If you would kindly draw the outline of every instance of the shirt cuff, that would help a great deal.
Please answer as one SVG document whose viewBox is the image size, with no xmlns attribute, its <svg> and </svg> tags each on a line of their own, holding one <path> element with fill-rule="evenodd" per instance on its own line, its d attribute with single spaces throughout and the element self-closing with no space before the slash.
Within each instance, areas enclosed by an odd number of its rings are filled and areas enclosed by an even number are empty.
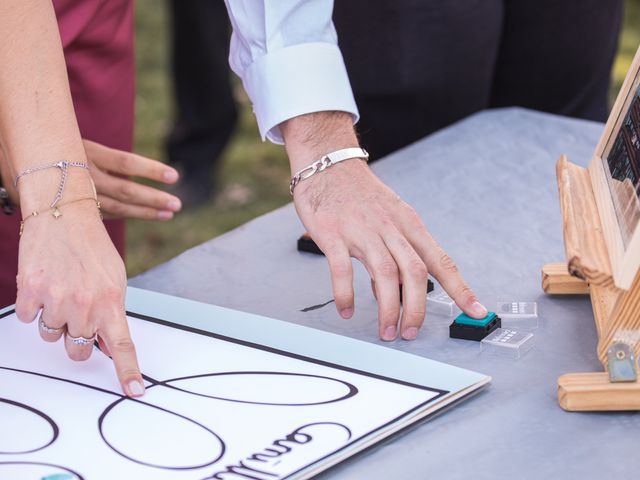
<svg viewBox="0 0 640 480">
<path fill-rule="evenodd" d="M 267 138 L 278 145 L 284 142 L 279 126 L 282 122 L 300 115 L 322 111 L 342 111 L 350 113 L 355 123 L 359 120 L 359 115 L 341 53 L 337 46 L 329 43 L 306 43 L 283 48 L 266 54 L 255 61 L 246 69 L 243 81 L 245 89 L 252 101 L 262 139 Z"/>
</svg>

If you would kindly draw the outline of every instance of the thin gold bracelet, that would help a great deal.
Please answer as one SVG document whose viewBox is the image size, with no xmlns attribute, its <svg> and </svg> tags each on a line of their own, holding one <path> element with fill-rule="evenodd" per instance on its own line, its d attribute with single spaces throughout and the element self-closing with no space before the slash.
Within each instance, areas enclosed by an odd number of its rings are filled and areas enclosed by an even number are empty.
<svg viewBox="0 0 640 480">
<path fill-rule="evenodd" d="M 64 214 L 60 211 L 60 207 L 65 207 L 82 201 L 86 201 L 90 200 L 95 202 L 98 212 L 100 218 L 102 221 L 103 217 L 101 210 L 101 205 L 97 198 L 93 197 L 84 197 L 78 199 L 55 206 L 42 211 L 33 211 L 22 220 L 20 224 L 20 229 L 19 233 L 20 237 L 23 233 L 24 225 L 28 219 L 50 212 L 52 217 L 57 220 Z"/>
</svg>

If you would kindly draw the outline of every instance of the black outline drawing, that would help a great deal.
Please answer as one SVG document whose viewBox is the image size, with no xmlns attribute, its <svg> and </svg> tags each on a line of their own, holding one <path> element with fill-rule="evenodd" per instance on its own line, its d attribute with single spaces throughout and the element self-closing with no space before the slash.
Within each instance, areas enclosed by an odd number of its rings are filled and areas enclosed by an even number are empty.
<svg viewBox="0 0 640 480">
<path fill-rule="evenodd" d="M 0 370 L 4 370 L 38 376 L 87 388 L 118 397 L 115 401 L 108 405 L 98 418 L 99 434 L 107 446 L 119 455 L 128 460 L 145 466 L 167 470 L 191 470 L 211 466 L 220 460 L 224 455 L 226 448 L 224 441 L 212 430 L 193 419 L 172 411 L 136 398 L 129 398 L 120 393 L 69 379 L 7 367 L 0 366 Z M 204 464 L 190 467 L 173 467 L 156 465 L 131 458 L 111 445 L 104 436 L 103 427 L 104 421 L 111 410 L 123 402 L 133 402 L 159 410 L 197 425 L 215 437 L 220 444 L 220 453 L 216 459 Z M 144 379 L 149 382 L 148 389 L 160 386 L 183 392 L 183 393 L 217 400 L 260 405 L 281 406 L 308 406 L 339 402 L 359 394 L 357 387 L 343 380 L 317 375 L 287 372 L 246 371 L 244 372 L 221 372 L 174 378 L 160 381 L 143 374 Z M 253 402 L 217 397 L 191 391 L 169 384 L 178 381 L 209 376 L 232 375 L 235 374 L 258 374 L 285 375 L 320 378 L 340 383 L 348 387 L 349 392 L 339 399 L 307 404 L 285 404 Z M 248 347 L 314 364 L 418 389 L 434 393 L 433 397 L 386 423 L 305 466 L 303 470 L 330 457 L 347 448 L 354 442 L 368 437 L 451 392 L 445 390 L 428 387 L 364 371 L 250 342 L 162 320 L 157 318 L 131 312 L 127 312 L 128 316 L 152 323 Z M 38 462 L 0 462 L 0 465 L 21 463 L 38 465 Z M 81 476 L 66 467 L 51 465 L 57 468 L 65 469 L 81 478 Z M 11 310 L 0 315 L 0 319 L 15 312 Z M 52 441 L 43 448 L 52 444 L 58 437 L 57 432 Z M 297 470 L 283 478 L 288 478 L 301 470 Z"/>
<path fill-rule="evenodd" d="M 259 405 L 282 406 L 292 407 L 293 406 L 314 406 L 340 402 L 354 396 L 358 393 L 358 389 L 353 385 L 345 381 L 320 375 L 286 372 L 256 371 L 240 371 L 236 372 L 226 372 L 206 374 L 201 374 L 190 376 L 180 377 L 162 381 L 157 384 L 179 391 L 202 397 L 231 402 L 238 403 Z M 326 380 L 344 385 L 349 390 L 346 394 L 338 398 L 318 402 L 302 403 L 289 403 L 265 402 L 242 400 L 209 395 L 171 385 L 171 383 L 198 378 L 207 377 L 230 376 L 233 375 L 258 375 L 281 376 L 290 376 L 316 378 Z"/>
<path fill-rule="evenodd" d="M 110 404 L 100 415 L 98 419 L 98 427 L 99 435 L 107 446 L 113 451 L 124 458 L 130 461 L 144 466 L 169 470 L 193 470 L 213 465 L 223 457 L 226 450 L 226 445 L 222 438 L 212 430 L 206 426 L 190 418 L 180 414 L 152 404 L 146 402 L 136 401 L 135 403 L 143 404 L 154 408 L 168 414 L 174 415 L 199 427 L 214 437 L 220 443 L 219 453 L 214 459 L 198 465 L 190 466 L 178 466 L 158 465 L 136 459 L 126 454 L 115 447 L 106 437 L 104 431 L 104 421 L 111 410 L 122 403 L 134 400 L 124 396 Z"/>
<path fill-rule="evenodd" d="M 43 412 L 32 407 L 12 400 L 0 397 L 0 403 L 5 403 L 28 411 L 38 416 L 48 423 L 52 431 L 51 439 L 47 443 L 42 446 L 23 451 L 11 451 L 13 452 L 0 451 L 0 455 L 17 455 L 33 453 L 42 450 L 46 448 L 55 442 L 59 435 L 59 428 L 55 422 L 47 415 Z"/>
</svg>

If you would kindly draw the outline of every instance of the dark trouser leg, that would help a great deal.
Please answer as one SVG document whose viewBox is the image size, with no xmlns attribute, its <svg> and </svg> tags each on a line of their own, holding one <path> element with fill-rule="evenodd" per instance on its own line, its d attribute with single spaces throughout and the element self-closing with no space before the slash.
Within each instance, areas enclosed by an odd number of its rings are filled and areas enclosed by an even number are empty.
<svg viewBox="0 0 640 480">
<path fill-rule="evenodd" d="M 361 115 L 361 119 L 358 129 L 363 144 L 370 152 L 373 158 L 379 158 L 428 134 L 488 106 L 494 67 L 499 45 L 502 22 L 502 0 L 472 0 L 454 1 L 416 0 L 336 0 L 334 17 L 339 43 L 343 53 Z"/>
<path fill-rule="evenodd" d="M 608 113 L 607 101 L 612 64 L 616 53 L 622 13 L 622 0 L 506 0 L 505 5 L 505 18 L 503 35 L 497 64 L 491 103 L 495 107 L 517 105 L 548 112 L 600 121 L 606 120 Z"/>
<path fill-rule="evenodd" d="M 211 169 L 231 137 L 237 117 L 237 112 L 232 93 L 228 60 L 230 28 L 226 9 L 223 0 L 170 0 L 171 16 L 173 27 L 173 72 L 176 103 L 176 118 L 174 127 L 168 139 L 168 150 L 171 163 L 181 166 L 186 183 L 195 182 L 206 189 L 210 189 Z"/>
</svg>

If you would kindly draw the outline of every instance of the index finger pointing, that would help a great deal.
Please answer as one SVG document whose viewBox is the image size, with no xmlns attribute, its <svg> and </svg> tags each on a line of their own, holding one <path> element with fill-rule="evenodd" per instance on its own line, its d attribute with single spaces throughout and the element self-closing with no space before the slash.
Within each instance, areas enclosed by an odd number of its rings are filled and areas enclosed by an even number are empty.
<svg viewBox="0 0 640 480">
<path fill-rule="evenodd" d="M 479 302 L 477 297 L 473 291 L 464 280 L 453 260 L 448 255 L 425 229 L 423 229 L 419 239 L 415 234 L 410 240 L 419 255 L 425 262 L 430 273 L 436 278 L 443 288 L 451 297 L 463 312 L 474 318 L 482 318 L 486 316 L 488 312 L 486 308 Z"/>
<path fill-rule="evenodd" d="M 145 390 L 143 381 L 138 364 L 134 343 L 131 338 L 124 312 L 117 317 L 100 324 L 99 335 L 105 343 L 111 355 L 117 375 L 123 390 L 126 395 L 132 397 L 142 396 Z"/>
</svg>

